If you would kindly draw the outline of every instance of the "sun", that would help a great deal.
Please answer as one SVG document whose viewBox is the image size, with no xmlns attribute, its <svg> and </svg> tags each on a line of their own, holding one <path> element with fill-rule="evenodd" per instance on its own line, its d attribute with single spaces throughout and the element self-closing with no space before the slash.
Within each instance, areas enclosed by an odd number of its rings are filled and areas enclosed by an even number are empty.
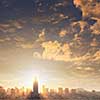
<svg viewBox="0 0 100 100">
<path fill-rule="evenodd" d="M 39 71 L 33 70 L 35 71 L 26 71 L 25 70 L 24 75 L 22 80 L 24 84 L 24 88 L 25 87 L 32 89 L 33 89 L 33 84 L 35 80 L 36 79 L 37 79 L 39 87 L 39 93 L 41 90 L 41 88 L 43 84 L 43 80 L 42 82 L 43 78 L 42 80 L 43 75 L 43 73 L 42 75 Z"/>
</svg>

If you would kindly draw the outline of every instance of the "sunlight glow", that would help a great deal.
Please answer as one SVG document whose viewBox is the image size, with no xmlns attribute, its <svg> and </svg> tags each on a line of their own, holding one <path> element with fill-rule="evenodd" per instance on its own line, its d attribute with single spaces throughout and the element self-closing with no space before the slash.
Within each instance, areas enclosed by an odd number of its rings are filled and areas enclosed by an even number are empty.
<svg viewBox="0 0 100 100">
<path fill-rule="evenodd" d="M 43 78 L 42 80 L 43 74 L 41 74 L 41 72 L 35 70 L 33 71 L 25 71 L 24 74 L 24 78 L 21 80 L 25 83 L 24 84 L 25 87 L 33 89 L 33 84 L 36 78 L 38 81 L 39 89 L 39 93 L 41 91 L 40 88 L 41 88 L 43 84 L 43 80 L 42 82 Z M 41 79 L 40 77 L 41 75 Z"/>
</svg>

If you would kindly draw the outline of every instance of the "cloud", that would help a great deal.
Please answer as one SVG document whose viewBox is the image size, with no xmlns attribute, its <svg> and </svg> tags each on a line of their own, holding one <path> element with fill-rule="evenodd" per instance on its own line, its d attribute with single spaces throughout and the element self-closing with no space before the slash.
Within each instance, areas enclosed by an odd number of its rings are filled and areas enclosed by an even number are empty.
<svg viewBox="0 0 100 100">
<path fill-rule="evenodd" d="M 25 42 L 26 41 L 24 37 L 19 36 L 15 36 L 17 37 L 14 37 L 14 41 L 19 42 Z"/>
<path fill-rule="evenodd" d="M 91 53 L 87 53 L 84 55 L 80 57 L 76 57 L 77 58 L 77 61 L 80 61 L 80 62 L 87 62 L 88 63 L 88 62 L 98 62 L 100 60 L 100 50 L 97 51 L 94 54 L 91 54 Z M 89 61 L 87 62 L 87 61 Z"/>
<path fill-rule="evenodd" d="M 87 22 L 82 20 L 80 21 L 79 21 L 71 23 L 71 24 L 73 31 L 74 32 L 78 30 L 79 30 L 79 33 L 85 32 L 83 31 L 87 28 L 85 27 L 89 28 L 89 26 Z M 75 31 L 75 29 L 76 29 L 76 30 Z"/>
<path fill-rule="evenodd" d="M 63 2 L 59 2 L 54 5 L 56 7 L 62 7 L 66 6 L 69 2 L 65 0 Z"/>
<path fill-rule="evenodd" d="M 45 36 L 46 32 L 45 34 L 45 29 L 41 29 L 43 30 L 39 33 L 38 40 L 37 38 L 36 42 L 41 42 L 45 41 Z"/>
<path fill-rule="evenodd" d="M 93 72 L 95 69 L 91 67 L 78 67 L 80 66 L 76 67 L 76 70 L 81 71 L 89 72 Z"/>
<path fill-rule="evenodd" d="M 100 50 L 96 51 L 94 54 L 88 53 L 83 56 L 78 57 L 74 57 L 72 60 L 72 67 L 69 69 L 70 73 L 71 74 L 75 76 L 75 77 L 88 78 L 99 78 L 100 76 L 100 72 L 99 74 L 100 66 L 99 68 L 100 64 Z"/>
<path fill-rule="evenodd" d="M 47 42 L 42 43 L 42 47 L 44 48 L 43 54 L 42 55 L 44 59 L 54 59 L 59 52 L 60 50 L 60 46 L 61 44 L 56 41 L 53 42 L 51 41 Z"/>
<path fill-rule="evenodd" d="M 11 38 L 7 37 L 3 37 L 5 38 L 0 38 L 0 43 L 2 43 L 6 42 L 11 41 Z"/>
<path fill-rule="evenodd" d="M 0 39 L 0 43 L 5 42 L 5 39 Z"/>
<path fill-rule="evenodd" d="M 31 41 L 26 41 L 28 40 L 24 37 L 19 36 L 15 36 L 13 39 L 13 41 L 15 41 L 16 48 L 17 47 L 25 49 L 32 49 L 33 47 L 33 42 Z"/>
<path fill-rule="evenodd" d="M 95 53 L 92 58 L 94 58 L 94 61 L 100 61 L 100 50 L 99 50 L 96 52 Z"/>
<path fill-rule="evenodd" d="M 76 7 L 80 7 L 80 8 L 82 11 L 83 18 L 88 17 L 92 17 L 90 16 L 100 18 L 99 14 L 100 16 L 100 9 L 99 11 L 100 5 L 97 0 L 74 0 L 74 5 L 75 3 Z"/>
<path fill-rule="evenodd" d="M 71 70 L 71 74 L 75 76 L 74 77 L 87 78 L 95 78 L 99 77 L 98 70 L 95 70 L 97 69 L 91 66 L 79 66 L 77 67 L 73 66 L 73 68 Z"/>
<path fill-rule="evenodd" d="M 33 55 L 34 58 L 38 58 L 41 59 L 42 58 L 40 53 L 38 52 L 34 52 Z"/>
<path fill-rule="evenodd" d="M 21 20 L 8 20 L 7 22 L 3 23 L 4 22 L 0 23 L 0 31 L 6 33 L 15 33 L 17 30 L 22 29 L 25 23 L 25 21 Z"/>
<path fill-rule="evenodd" d="M 80 60 L 83 61 L 88 62 L 86 61 L 98 63 L 99 60 L 100 62 L 100 50 L 96 50 L 98 51 L 94 51 L 96 52 L 92 54 L 90 53 L 88 53 L 83 56 L 82 56 Z"/>
<path fill-rule="evenodd" d="M 92 43 L 91 41 L 90 46 L 94 47 L 98 47 L 99 45 L 99 44 L 96 38 L 93 38 Z"/>
<path fill-rule="evenodd" d="M 11 22 L 12 26 L 16 27 L 18 29 L 22 29 L 24 24 L 25 24 L 25 22 L 21 20 L 16 20 Z"/>
<path fill-rule="evenodd" d="M 57 31 L 55 32 L 55 36 L 58 34 L 59 34 L 59 41 L 55 38 L 53 39 L 55 40 L 51 40 L 52 38 L 49 39 L 49 40 L 47 39 L 49 35 L 47 34 L 51 34 L 46 31 L 46 29 L 43 29 L 39 34 L 38 39 L 36 39 L 36 42 L 34 47 L 32 48 L 36 47 L 36 51 L 34 53 L 33 51 L 33 56 L 38 58 L 41 59 L 46 59 L 59 61 L 63 61 L 68 62 L 66 61 L 76 62 L 74 61 L 79 62 L 84 62 L 88 60 L 90 61 L 94 61 L 94 57 L 93 57 L 95 52 L 98 51 L 99 42 L 96 36 L 94 39 L 92 36 L 94 34 L 90 33 L 88 35 L 87 31 L 85 31 L 88 27 L 88 31 L 90 27 L 87 22 L 83 21 L 78 21 L 76 22 L 72 22 L 70 26 L 68 27 L 72 29 L 71 31 L 70 31 L 64 28 L 59 31 Z M 72 36 L 73 37 L 71 41 L 67 43 L 66 44 L 67 39 L 65 39 L 66 41 L 63 42 L 61 41 L 60 40 L 62 37 L 64 38 L 68 36 Z M 80 26 L 80 30 L 79 33 L 73 33 L 74 31 L 72 30 L 75 30 L 71 28 L 75 28 L 74 26 L 78 25 L 77 24 Z M 53 31 L 55 31 L 54 29 Z"/>
<path fill-rule="evenodd" d="M 64 20 L 70 18 L 62 13 L 58 13 L 54 15 L 52 16 L 54 17 L 52 17 L 50 22 L 53 24 L 57 24 L 63 21 Z"/>
<path fill-rule="evenodd" d="M 0 26 L 0 31 L 5 32 L 3 33 L 7 32 L 7 29 L 11 27 L 10 26 L 9 24 L 5 24 L 1 23 Z"/>
<path fill-rule="evenodd" d="M 66 29 L 62 29 L 59 33 L 59 36 L 62 37 L 64 37 L 67 33 L 68 35 L 68 33 Z"/>
<path fill-rule="evenodd" d="M 16 46 L 20 48 L 27 49 L 32 49 L 33 47 L 33 43 L 17 43 Z"/>
<path fill-rule="evenodd" d="M 35 53 L 37 52 L 33 53 L 33 57 L 35 55 L 36 56 L 37 54 L 40 59 L 40 54 L 41 56 L 41 58 L 44 59 L 54 60 L 57 61 L 55 60 L 60 61 L 66 61 L 70 60 L 71 56 L 71 53 L 69 45 L 66 43 L 63 44 L 58 42 L 59 41 L 46 41 L 48 42 L 44 42 L 40 45 L 42 45 L 43 50 L 42 54 Z"/>
<path fill-rule="evenodd" d="M 93 34 L 100 35 L 100 19 L 96 18 L 93 18 L 97 20 L 97 22 L 92 26 L 89 28 L 91 29 Z"/>
</svg>

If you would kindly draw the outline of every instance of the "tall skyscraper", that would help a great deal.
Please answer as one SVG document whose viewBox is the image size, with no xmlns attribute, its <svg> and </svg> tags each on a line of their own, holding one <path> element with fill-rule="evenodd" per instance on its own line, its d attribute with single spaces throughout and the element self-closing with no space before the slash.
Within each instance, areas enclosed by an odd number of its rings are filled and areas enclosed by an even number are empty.
<svg viewBox="0 0 100 100">
<path fill-rule="evenodd" d="M 27 98 L 30 100 L 38 100 L 36 99 L 40 100 L 40 95 L 38 91 L 38 81 L 36 77 L 35 80 L 33 84 L 33 90 L 29 95 Z"/>
<path fill-rule="evenodd" d="M 38 81 L 36 77 L 33 85 L 33 87 L 34 95 L 38 95 L 39 94 L 38 91 Z"/>
</svg>

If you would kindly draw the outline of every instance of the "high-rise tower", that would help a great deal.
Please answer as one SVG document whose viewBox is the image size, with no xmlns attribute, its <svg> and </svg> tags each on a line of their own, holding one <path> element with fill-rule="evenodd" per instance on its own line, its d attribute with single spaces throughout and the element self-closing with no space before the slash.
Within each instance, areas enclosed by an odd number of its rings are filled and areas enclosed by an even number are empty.
<svg viewBox="0 0 100 100">
<path fill-rule="evenodd" d="M 33 85 L 33 87 L 34 95 L 38 95 L 39 94 L 38 91 L 38 81 L 36 77 Z"/>
<path fill-rule="evenodd" d="M 28 97 L 29 100 L 38 100 L 36 99 L 40 100 L 40 95 L 38 91 L 38 81 L 36 77 L 35 80 L 33 84 L 33 90 Z"/>
</svg>

